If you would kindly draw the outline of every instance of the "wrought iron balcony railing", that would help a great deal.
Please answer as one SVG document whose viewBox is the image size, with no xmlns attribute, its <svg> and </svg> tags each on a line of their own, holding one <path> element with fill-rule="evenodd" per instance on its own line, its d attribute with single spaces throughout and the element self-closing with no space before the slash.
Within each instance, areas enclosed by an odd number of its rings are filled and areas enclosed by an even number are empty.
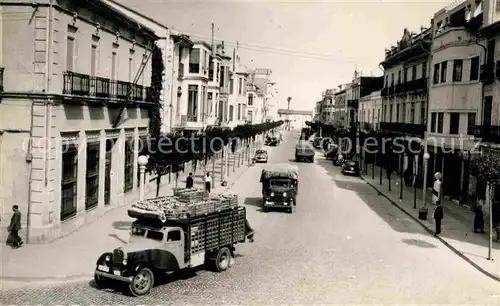
<svg viewBox="0 0 500 306">
<path fill-rule="evenodd" d="M 0 67 L 0 92 L 3 92 L 4 90 L 4 80 L 3 82 L 4 78 L 3 79 L 4 72 L 4 68 L 2 67 Z"/>
<path fill-rule="evenodd" d="M 91 76 L 84 74 L 72 72 L 69 71 L 64 73 L 64 81 L 63 94 L 77 96 L 103 98 L 111 98 L 123 100 L 141 101 L 152 102 L 150 91 L 151 91 L 150 87 L 134 84 L 128 82 L 112 80 L 106 78 Z"/>
<path fill-rule="evenodd" d="M 399 134 L 403 134 L 408 135 L 419 137 L 423 137 L 426 127 L 424 124 L 401 123 L 397 122 L 380 122 L 380 129 L 392 132 Z"/>
<path fill-rule="evenodd" d="M 500 143 L 500 126 L 493 126 L 489 125 L 487 126 L 476 126 L 475 125 L 473 135 L 474 133 L 474 137 L 482 138 L 482 142 Z"/>
</svg>

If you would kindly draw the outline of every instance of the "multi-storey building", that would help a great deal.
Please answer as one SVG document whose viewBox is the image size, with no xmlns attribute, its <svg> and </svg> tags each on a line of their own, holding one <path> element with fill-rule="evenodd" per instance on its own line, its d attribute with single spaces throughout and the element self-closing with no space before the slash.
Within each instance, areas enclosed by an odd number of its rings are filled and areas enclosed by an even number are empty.
<svg viewBox="0 0 500 306">
<path fill-rule="evenodd" d="M 68 1 L 22 2 L 0 3 L 0 15 L 4 24 L 1 37 L 4 92 L 1 96 L 0 111 L 0 162 L 2 214 L 9 214 L 11 205 L 19 205 L 23 215 L 23 227 L 29 243 L 50 241 L 96 219 L 111 209 L 138 199 L 138 152 L 147 134 L 148 122 L 148 108 L 152 106 L 148 88 L 151 82 L 151 51 L 158 37 L 151 30 L 100 1 Z"/>
<path fill-rule="evenodd" d="M 249 82 L 257 87 L 259 91 L 264 94 L 263 119 L 265 121 L 272 121 L 277 120 L 278 116 L 279 100 L 279 94 L 276 87 L 277 83 L 272 80 L 272 70 L 265 68 L 257 68 L 249 71 Z"/>
<path fill-rule="evenodd" d="M 253 124 L 263 123 L 264 109 L 264 103 L 265 95 L 263 91 L 256 85 L 249 83 L 247 86 L 247 106 L 246 123 Z"/>
<path fill-rule="evenodd" d="M 482 1 L 469 0 L 444 8 L 435 14 L 432 23 L 432 34 L 431 61 L 432 77 L 429 88 L 429 109 L 427 127 L 428 135 L 427 145 L 431 157 L 429 163 L 430 174 L 428 181 L 432 182 L 432 174 L 438 171 L 443 172 L 443 194 L 457 199 L 465 199 L 465 191 L 469 185 L 469 177 L 466 163 L 470 154 L 462 154 L 474 148 L 474 127 L 480 122 L 481 110 L 483 115 L 482 122 L 490 126 L 493 110 L 492 95 L 488 95 L 485 90 L 485 99 L 481 108 L 483 89 L 480 79 L 492 79 L 494 56 L 494 45 L 488 46 L 490 57 L 483 51 L 488 51 L 480 42 L 476 34 L 482 23 Z M 459 177 L 462 179 L 450 179 Z"/>
<path fill-rule="evenodd" d="M 347 105 L 348 125 L 346 126 L 352 127 L 356 126 L 358 121 L 359 105 L 359 98 L 370 94 L 371 92 L 382 89 L 383 79 L 382 77 L 364 77 L 359 75 L 357 71 L 356 73 L 355 71 L 354 78 L 346 93 Z"/>
<path fill-rule="evenodd" d="M 380 129 L 380 124 L 382 116 L 382 106 L 381 85 L 380 88 L 364 95 L 360 97 L 359 102 L 358 118 L 360 130 L 366 133 L 369 133 Z"/>
<path fill-rule="evenodd" d="M 336 126 L 343 127 L 347 125 L 347 101 L 346 103 L 347 95 L 347 91 L 350 87 L 351 84 L 346 84 L 342 85 L 339 85 L 338 90 L 334 94 L 334 121 Z"/>
<path fill-rule="evenodd" d="M 335 111 L 334 98 L 335 89 L 327 89 L 324 93 L 322 102 L 321 111 L 321 122 L 325 124 L 328 124 L 333 125 L 334 123 L 334 115 Z"/>
<path fill-rule="evenodd" d="M 237 48 L 233 50 L 232 67 L 232 73 L 230 77 L 229 109 L 230 123 L 231 128 L 235 126 L 245 124 L 246 120 L 247 92 L 247 83 L 248 73 L 246 68 L 242 62 Z"/>
<path fill-rule="evenodd" d="M 278 120 L 282 120 L 289 123 L 287 128 L 290 130 L 299 129 L 306 127 L 306 121 L 312 121 L 313 115 L 312 111 L 299 110 L 287 109 L 278 109 Z"/>
</svg>

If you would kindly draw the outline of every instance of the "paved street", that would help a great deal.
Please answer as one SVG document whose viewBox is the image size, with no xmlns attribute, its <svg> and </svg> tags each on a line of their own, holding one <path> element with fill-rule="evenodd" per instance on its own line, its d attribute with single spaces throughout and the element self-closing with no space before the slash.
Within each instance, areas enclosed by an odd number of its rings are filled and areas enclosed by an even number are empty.
<svg viewBox="0 0 500 306">
<path fill-rule="evenodd" d="M 228 271 L 222 274 L 203 271 L 188 279 L 172 280 L 155 288 L 149 295 L 141 298 L 133 298 L 117 293 L 94 289 L 90 281 L 40 288 L 28 288 L 2 291 L 0 304 L 199 304 L 426 304 L 482 304 L 493 305 L 499 303 L 499 284 L 479 272 L 453 253 L 359 178 L 342 176 L 340 170 L 318 154 L 315 164 L 301 163 L 297 212 L 293 214 L 274 212 L 265 213 L 260 211 L 261 204 L 259 179 L 260 171 L 264 165 L 255 165 L 245 172 L 233 187 L 247 207 L 250 222 L 257 232 L 255 243 L 237 246 L 236 264 Z M 293 157 L 293 149 L 299 135 L 293 131 L 279 148 L 271 148 L 270 162 L 289 162 Z"/>
</svg>

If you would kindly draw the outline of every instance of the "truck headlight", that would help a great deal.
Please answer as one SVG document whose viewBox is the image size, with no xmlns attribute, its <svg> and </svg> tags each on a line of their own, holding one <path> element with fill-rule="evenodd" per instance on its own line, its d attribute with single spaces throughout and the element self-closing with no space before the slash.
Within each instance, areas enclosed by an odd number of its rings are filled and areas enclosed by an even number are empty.
<svg viewBox="0 0 500 306">
<path fill-rule="evenodd" d="M 111 259 L 111 258 L 108 254 L 105 258 L 105 261 L 110 261 Z"/>
<path fill-rule="evenodd" d="M 274 197 L 275 193 L 274 195 L 274 192 L 271 192 L 270 196 L 273 197 Z"/>
<path fill-rule="evenodd" d="M 127 265 L 127 259 L 124 259 L 122 262 L 123 265 Z"/>
<path fill-rule="evenodd" d="M 286 197 L 287 195 L 287 193 L 285 192 L 283 192 L 283 197 Z"/>
</svg>

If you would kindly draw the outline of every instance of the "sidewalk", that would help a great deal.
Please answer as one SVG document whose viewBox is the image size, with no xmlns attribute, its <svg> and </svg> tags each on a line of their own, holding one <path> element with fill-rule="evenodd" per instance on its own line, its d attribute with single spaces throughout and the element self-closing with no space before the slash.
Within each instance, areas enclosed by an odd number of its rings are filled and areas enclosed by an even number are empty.
<svg viewBox="0 0 500 306">
<path fill-rule="evenodd" d="M 59 239 L 49 244 L 39 245 L 26 245 L 19 249 L 12 249 L 4 244 L 0 248 L 1 263 L 0 272 L 0 290 L 21 285 L 26 286 L 28 281 L 31 285 L 79 280 L 92 278 L 97 258 L 103 253 L 127 243 L 130 226 L 133 220 L 127 214 L 128 205 L 111 211 L 94 222 L 87 225 L 67 236 Z M 233 173 L 232 162 L 238 156 L 230 154 L 230 168 L 227 187 L 221 187 L 220 175 L 221 169 L 221 159 L 216 160 L 216 173 L 212 174 L 213 166 L 212 162 L 207 163 L 207 169 L 215 178 L 214 191 L 219 192 L 232 186 L 243 174 L 248 167 L 248 162 L 242 163 L 239 168 L 236 160 L 236 168 Z M 203 185 L 203 163 L 198 163 L 195 175 L 195 187 Z M 170 195 L 175 185 L 175 177 L 173 174 L 171 182 L 160 187 L 160 195 Z M 179 187 L 184 186 L 187 175 L 192 171 L 191 167 L 187 167 L 184 173 L 180 172 L 179 181 Z M 146 198 L 155 196 L 156 188 L 146 191 Z"/>
<path fill-rule="evenodd" d="M 494 260 L 488 260 L 488 234 L 475 234 L 473 231 L 473 222 L 474 214 L 469 210 L 449 200 L 443 199 L 443 203 L 444 217 L 442 223 L 442 233 L 437 238 L 454 252 L 483 273 L 500 282 L 500 246 L 498 242 L 493 242 L 492 256 Z M 368 166 L 368 174 L 362 174 L 362 178 L 370 185 L 384 196 L 394 205 L 398 207 L 413 219 L 424 227 L 429 233 L 434 234 L 434 222 L 432 218 L 433 208 L 431 200 L 432 198 L 432 190 L 428 189 L 426 198 L 427 206 L 429 209 L 428 220 L 422 220 L 418 219 L 418 210 L 422 204 L 422 189 L 416 188 L 416 209 L 414 209 L 414 188 L 403 184 L 403 199 L 400 199 L 400 189 L 401 185 L 400 176 L 396 174 L 391 176 L 391 191 L 389 191 L 389 182 L 387 178 L 386 171 L 383 171 L 382 185 L 380 185 L 380 168 L 375 165 L 375 176 L 372 180 L 372 164 Z M 486 227 L 489 221 L 485 220 Z"/>
</svg>

